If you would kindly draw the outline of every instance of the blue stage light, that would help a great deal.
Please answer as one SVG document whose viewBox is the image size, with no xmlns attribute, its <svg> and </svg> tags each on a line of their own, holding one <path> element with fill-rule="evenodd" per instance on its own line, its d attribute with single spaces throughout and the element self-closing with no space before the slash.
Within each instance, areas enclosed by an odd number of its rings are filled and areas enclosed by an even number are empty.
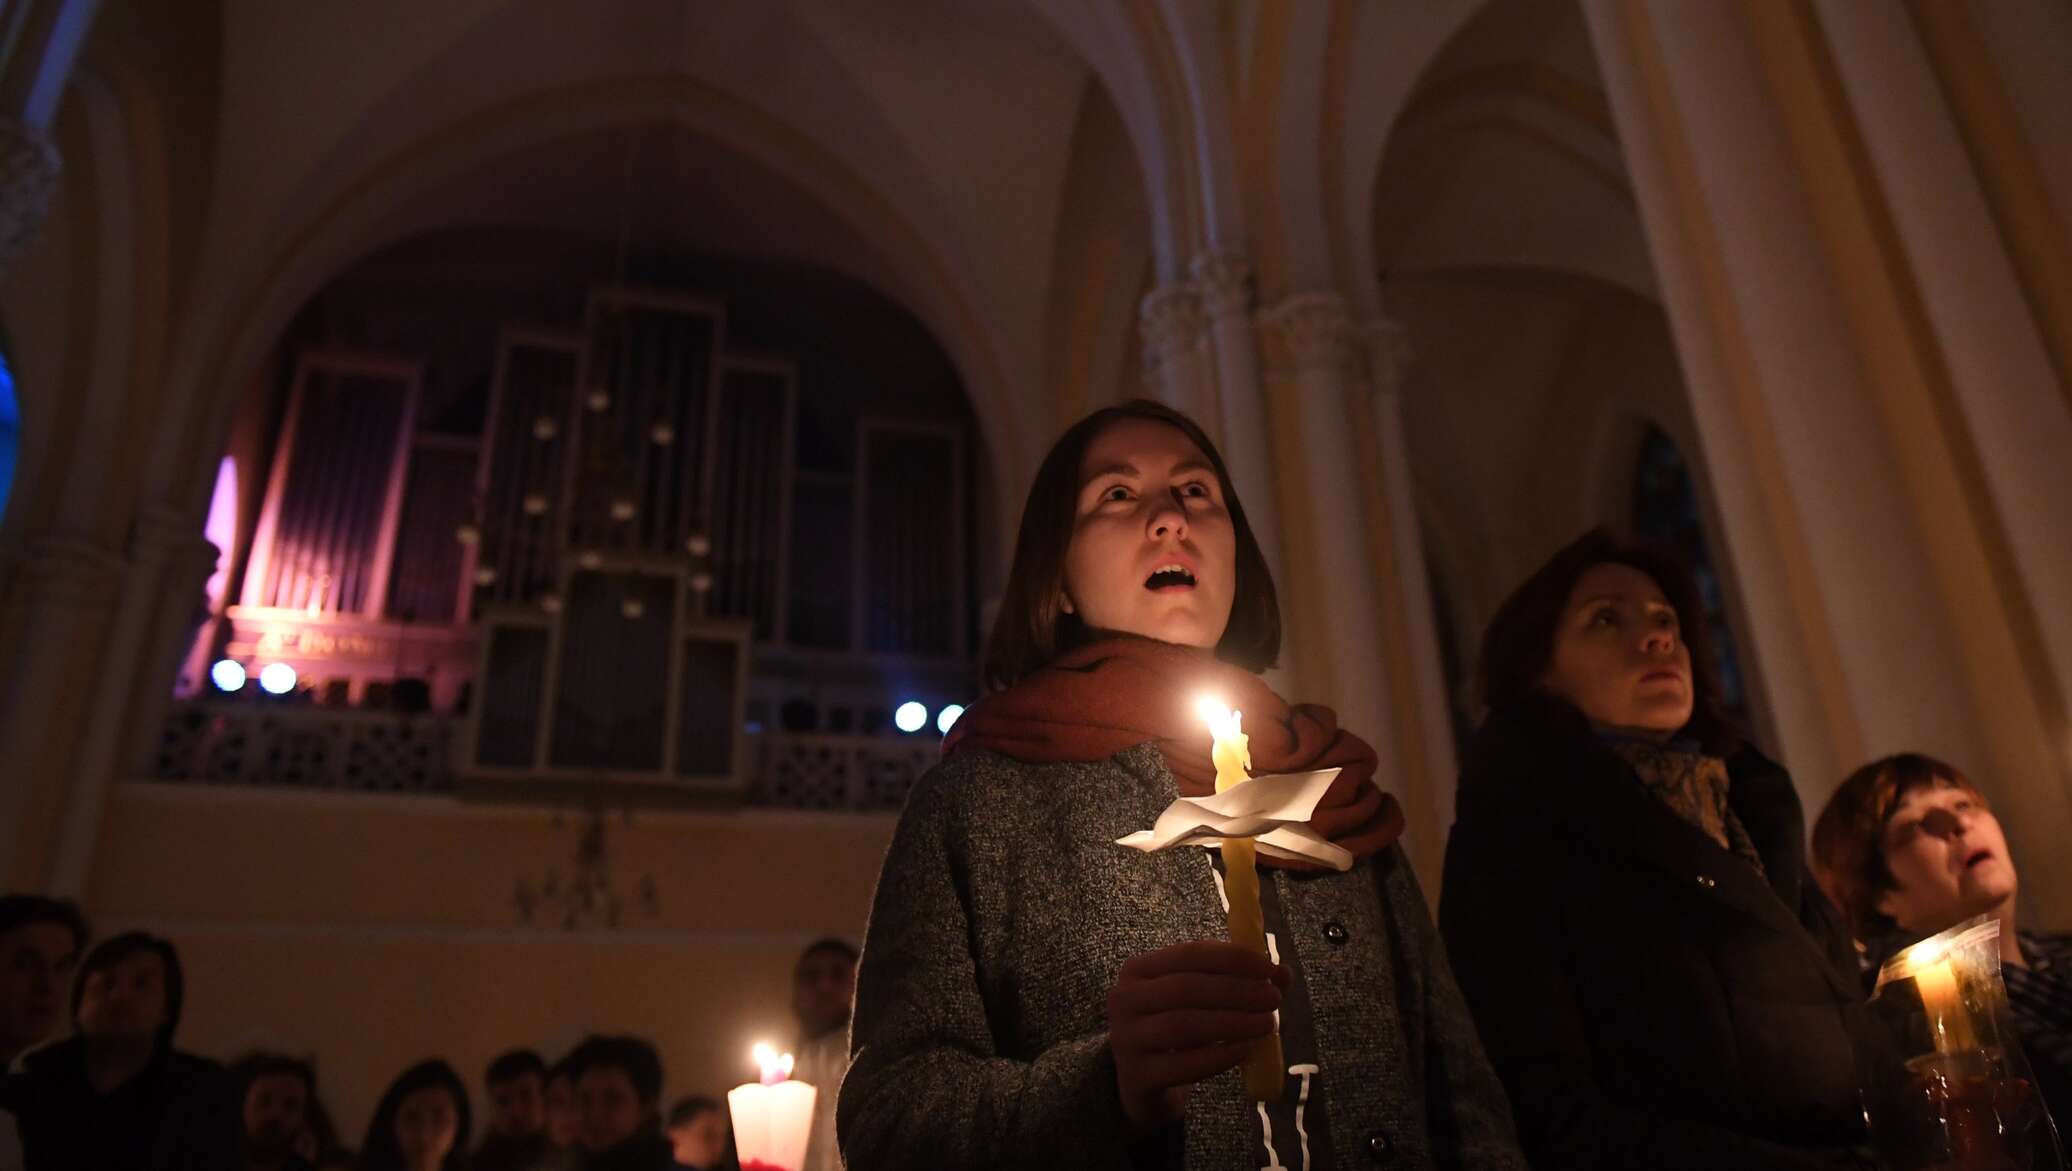
<svg viewBox="0 0 2072 1171">
<path fill-rule="evenodd" d="M 234 660 L 226 658 L 215 662 L 210 668 L 209 677 L 213 685 L 220 691 L 226 693 L 235 693 L 240 691 L 246 686 L 247 674 L 243 665 Z"/>
<path fill-rule="evenodd" d="M 940 734 L 947 735 L 965 710 L 962 705 L 952 704 L 946 706 L 937 714 L 936 726 Z"/>
<path fill-rule="evenodd" d="M 270 663 L 262 669 L 259 676 L 260 685 L 267 692 L 274 695 L 283 695 L 295 689 L 298 677 L 295 669 L 287 663 Z"/>
<path fill-rule="evenodd" d="M 903 733 L 916 733 L 926 725 L 928 718 L 928 710 L 925 705 L 917 701 L 910 700 L 903 703 L 896 709 L 894 718 L 895 724 Z"/>
</svg>

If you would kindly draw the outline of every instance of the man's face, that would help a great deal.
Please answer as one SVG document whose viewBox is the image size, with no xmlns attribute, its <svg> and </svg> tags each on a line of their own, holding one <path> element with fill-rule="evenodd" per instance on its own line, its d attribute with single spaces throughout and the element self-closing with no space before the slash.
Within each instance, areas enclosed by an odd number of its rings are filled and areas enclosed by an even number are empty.
<svg viewBox="0 0 2072 1171">
<path fill-rule="evenodd" d="M 832 949 L 825 949 L 809 953 L 799 961 L 794 973 L 793 1010 L 805 1039 L 815 1038 L 848 1024 L 854 994 L 855 964 L 847 955 Z"/>
<path fill-rule="evenodd" d="M 574 1145 L 578 1137 L 579 1121 L 574 1083 L 569 1077 L 555 1077 L 547 1083 L 544 1090 L 544 1104 L 546 1129 L 550 1142 L 558 1148 L 566 1149 Z"/>
<path fill-rule="evenodd" d="M 41 1043 L 53 1033 L 61 1020 L 65 998 L 79 954 L 70 928 L 54 923 L 30 923 L 0 935 L 0 1061 Z"/>
<path fill-rule="evenodd" d="M 648 1108 L 640 1099 L 625 1070 L 599 1065 L 586 1070 L 577 1081 L 576 1087 L 581 1143 L 584 1149 L 593 1153 L 609 1150 L 639 1133 L 648 1116 Z"/>
<path fill-rule="evenodd" d="M 166 971 L 163 958 L 153 951 L 137 951 L 88 975 L 81 991 L 78 1016 L 81 1031 L 91 1038 L 138 1041 L 155 1037 L 166 1021 Z"/>
<path fill-rule="evenodd" d="M 491 1085 L 490 1092 L 492 1107 L 491 1127 L 494 1133 L 512 1137 L 518 1137 L 541 1132 L 546 1127 L 546 1110 L 543 1080 L 540 1074 L 527 1072 Z"/>
<path fill-rule="evenodd" d="M 288 1156 L 307 1123 L 308 1094 L 306 1084 L 295 1074 L 279 1073 L 256 1078 L 247 1090 L 243 1109 L 247 1151 L 255 1163 L 275 1163 Z"/>
</svg>

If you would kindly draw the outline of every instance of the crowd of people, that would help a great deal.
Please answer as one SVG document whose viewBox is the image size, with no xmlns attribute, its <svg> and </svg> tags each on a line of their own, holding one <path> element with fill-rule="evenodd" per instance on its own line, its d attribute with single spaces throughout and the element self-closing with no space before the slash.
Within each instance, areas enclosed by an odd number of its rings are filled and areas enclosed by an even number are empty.
<svg viewBox="0 0 2072 1171">
<path fill-rule="evenodd" d="M 946 735 L 943 760 L 918 779 L 887 852 L 862 949 L 816 943 L 794 970 L 801 1077 L 822 1088 L 811 1166 L 883 1171 L 917 1168 L 1347 1168 L 1801 1171 L 1881 1165 L 1865 1116 L 1865 1069 L 1893 1048 L 1866 1005 L 1879 963 L 1914 941 L 1982 916 L 1997 921 L 2009 1006 L 2036 1092 L 1999 1101 L 1997 1126 L 2040 1106 L 2072 1123 L 2072 945 L 2015 927 L 2020 874 L 1985 794 L 1956 765 L 1914 753 L 1874 760 L 1841 783 L 1807 835 L 1796 783 L 1722 707 L 1697 583 L 1677 559 L 1649 545 L 1596 530 L 1563 547 L 1500 606 L 1482 640 L 1477 680 L 1486 713 L 1465 751 L 1436 922 L 1398 845 L 1404 814 L 1376 781 L 1379 755 L 1325 705 L 1286 702 L 1262 678 L 1279 654 L 1281 618 L 1269 566 L 1208 434 L 1169 407 L 1139 401 L 1097 411 L 1058 439 L 1032 484 L 984 670 L 988 691 Z M 30 1170 L 660 1168 L 726 1166 L 726 1110 L 710 1097 L 662 1108 L 663 1068 L 650 1042 L 594 1036 L 556 1063 L 516 1050 L 488 1067 L 486 1135 L 473 1143 L 469 1088 L 450 1065 L 429 1059 L 395 1078 L 351 1158 L 335 1141 L 308 1062 L 262 1053 L 226 1069 L 173 1048 L 183 990 L 177 954 L 163 939 L 128 933 L 86 949 L 87 925 L 71 905 L 20 895 L 0 903 L 0 1057 L 14 1066 L 1 1097 Z M 1217 776 L 1194 702 L 1206 690 L 1241 712 L 1255 774 L 1336 770 L 1307 821 L 1309 854 L 1259 854 L 1267 955 L 1228 942 L 1222 854 L 1184 848 L 1143 854 L 1117 845 L 1181 797 L 1213 794 Z M 1278 1095 L 1242 1085 L 1235 1068 L 1271 1032 L 1287 1069 Z M 72 1036 L 48 1044 L 70 988 Z"/>
<path fill-rule="evenodd" d="M 326 1109 L 313 1059 L 274 1052 L 251 1052 L 224 1065 L 175 1046 L 186 982 L 178 953 L 170 940 L 131 931 L 92 944 L 87 919 L 73 903 L 40 895 L 0 895 L 0 1117 L 0 1171 L 738 1171 L 726 1103 L 715 1095 L 682 1095 L 664 1110 L 665 1071 L 655 1044 L 638 1036 L 592 1034 L 551 1064 L 533 1049 L 513 1049 L 487 1064 L 476 1100 L 463 1076 L 443 1058 L 427 1058 L 400 1072 L 386 1088 L 354 1145 Z M 792 998 L 801 1078 L 824 1077 L 805 1171 L 836 1169 L 833 1128 L 834 1090 L 846 1059 L 846 1033 L 857 955 L 853 944 L 829 937 L 807 947 L 795 966 Z"/>
</svg>

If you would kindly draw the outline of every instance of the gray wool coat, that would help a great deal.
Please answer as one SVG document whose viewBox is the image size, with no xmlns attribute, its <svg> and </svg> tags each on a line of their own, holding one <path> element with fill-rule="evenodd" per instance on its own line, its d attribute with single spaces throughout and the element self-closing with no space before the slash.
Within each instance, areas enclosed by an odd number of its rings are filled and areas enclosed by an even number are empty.
<svg viewBox="0 0 2072 1171">
<path fill-rule="evenodd" d="M 1106 1034 L 1105 997 L 1127 958 L 1174 944 L 1228 934 L 1207 851 L 1194 846 L 1148 855 L 1115 845 L 1118 836 L 1149 826 L 1179 792 L 1156 746 L 1148 742 L 1097 763 L 1029 764 L 978 750 L 947 759 L 918 780 L 896 831 L 876 892 L 858 974 L 850 1069 L 840 1088 L 837 1130 L 848 1171 L 1135 1168 Z M 1486 1061 L 1411 871 L 1393 849 L 1342 874 L 1302 875 L 1272 870 L 1287 917 L 1281 954 L 1297 948 L 1312 1002 L 1332 1150 L 1317 1153 L 1333 1167 L 1524 1169 L 1503 1090 Z M 1236 1171 L 1261 1166 L 1258 1118 L 1233 1070 L 1195 1086 L 1184 1123 L 1184 1167 Z M 1280 1162 L 1299 1171 L 1295 1156 L 1283 1149 Z"/>
</svg>

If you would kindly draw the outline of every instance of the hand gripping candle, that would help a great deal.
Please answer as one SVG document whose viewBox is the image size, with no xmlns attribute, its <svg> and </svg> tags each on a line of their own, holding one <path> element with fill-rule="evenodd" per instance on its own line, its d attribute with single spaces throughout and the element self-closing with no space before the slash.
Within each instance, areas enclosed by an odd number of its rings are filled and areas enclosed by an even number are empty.
<svg viewBox="0 0 2072 1171">
<path fill-rule="evenodd" d="M 753 1054 L 760 1067 L 760 1082 L 740 1085 L 727 1093 L 741 1171 L 801 1171 L 810 1136 L 816 1087 L 788 1079 L 795 1062 L 791 1054 L 780 1054 L 770 1045 L 757 1044 Z"/>
<path fill-rule="evenodd" d="M 1221 843 L 1230 940 L 1271 960 L 1266 941 L 1254 842 L 1247 838 L 1225 838 Z M 1216 769 L 1216 789 L 1219 793 L 1249 780 L 1250 759 L 1247 738 L 1241 729 L 1241 713 L 1224 709 L 1219 703 L 1205 698 L 1198 707 L 1213 734 L 1212 760 Z M 1285 1065 L 1278 1031 L 1261 1038 L 1241 1065 L 1246 1091 L 1252 1100 L 1263 1102 L 1279 1099 L 1285 1083 Z"/>
</svg>

